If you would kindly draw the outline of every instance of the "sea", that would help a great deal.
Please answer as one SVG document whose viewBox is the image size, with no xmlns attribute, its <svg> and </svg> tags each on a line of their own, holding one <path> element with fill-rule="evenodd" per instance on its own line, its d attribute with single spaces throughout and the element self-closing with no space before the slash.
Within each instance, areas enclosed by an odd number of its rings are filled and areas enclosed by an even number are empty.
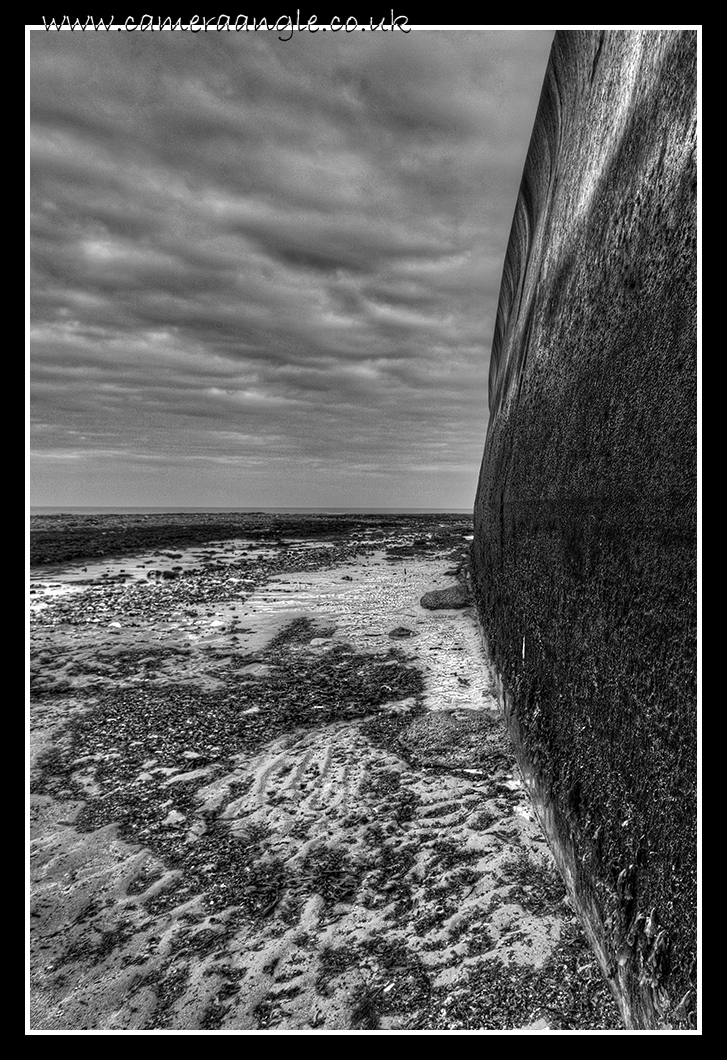
<svg viewBox="0 0 727 1060">
<path fill-rule="evenodd" d="M 242 507 L 238 506 L 186 507 L 163 506 L 159 507 L 145 506 L 98 506 L 72 506 L 68 505 L 54 506 L 31 505 L 29 510 L 31 515 L 86 514 L 92 515 L 105 514 L 136 514 L 230 512 L 275 514 L 276 513 L 341 515 L 350 514 L 379 514 L 383 515 L 402 514 L 472 514 L 472 508 L 371 508 L 349 507 Z"/>
</svg>

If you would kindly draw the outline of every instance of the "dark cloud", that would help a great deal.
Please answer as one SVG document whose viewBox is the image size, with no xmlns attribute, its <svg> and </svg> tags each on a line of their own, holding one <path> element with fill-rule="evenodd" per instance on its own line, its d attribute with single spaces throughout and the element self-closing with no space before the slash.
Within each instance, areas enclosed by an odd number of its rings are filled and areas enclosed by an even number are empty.
<svg viewBox="0 0 727 1060">
<path fill-rule="evenodd" d="M 469 505 L 485 435 L 487 365 L 503 255 L 551 34 L 451 32 L 341 38 L 300 36 L 283 43 L 271 35 L 31 34 L 31 357 L 35 503 Z"/>
</svg>

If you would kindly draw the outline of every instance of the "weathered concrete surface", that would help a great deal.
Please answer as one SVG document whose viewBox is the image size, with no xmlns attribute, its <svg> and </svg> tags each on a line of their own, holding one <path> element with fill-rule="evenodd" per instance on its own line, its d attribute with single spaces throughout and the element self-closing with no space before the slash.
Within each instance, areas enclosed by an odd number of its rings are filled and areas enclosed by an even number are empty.
<svg viewBox="0 0 727 1060">
<path fill-rule="evenodd" d="M 520 191 L 502 281 L 490 377 L 490 423 L 476 502 L 473 565 L 477 601 L 526 773 L 630 1027 L 695 1026 L 696 784 L 696 273 L 696 34 L 688 32 L 563 32 L 556 34 Z"/>
</svg>

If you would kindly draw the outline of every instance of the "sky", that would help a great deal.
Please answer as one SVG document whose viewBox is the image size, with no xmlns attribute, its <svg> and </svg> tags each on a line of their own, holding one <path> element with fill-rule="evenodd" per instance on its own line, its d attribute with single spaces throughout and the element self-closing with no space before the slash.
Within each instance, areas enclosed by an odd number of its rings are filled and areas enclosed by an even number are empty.
<svg viewBox="0 0 727 1060">
<path fill-rule="evenodd" d="M 382 34 L 297 34 L 285 41 L 270 33 L 30 33 L 30 485 L 32 505 L 254 507 L 471 508 L 487 428 L 487 374 L 503 258 L 552 36 L 547 32 L 449 31 Z"/>
</svg>

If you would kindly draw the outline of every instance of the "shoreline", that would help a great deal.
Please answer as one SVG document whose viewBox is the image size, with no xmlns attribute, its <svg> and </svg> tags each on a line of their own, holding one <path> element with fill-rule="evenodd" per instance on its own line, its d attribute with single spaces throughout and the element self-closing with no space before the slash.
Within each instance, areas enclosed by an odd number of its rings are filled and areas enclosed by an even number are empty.
<svg viewBox="0 0 727 1060">
<path fill-rule="evenodd" d="M 373 542 L 340 541 L 329 550 L 276 547 L 275 557 L 207 566 L 143 587 L 132 582 L 89 586 L 33 615 L 35 784 L 33 799 L 33 1027 L 40 1029 L 458 1030 L 618 1028 L 616 1009 L 572 913 L 507 744 L 485 661 L 471 646 L 479 637 L 472 610 L 426 612 L 418 603 L 423 590 L 450 585 L 468 535 L 418 550 L 400 526 Z"/>
</svg>

